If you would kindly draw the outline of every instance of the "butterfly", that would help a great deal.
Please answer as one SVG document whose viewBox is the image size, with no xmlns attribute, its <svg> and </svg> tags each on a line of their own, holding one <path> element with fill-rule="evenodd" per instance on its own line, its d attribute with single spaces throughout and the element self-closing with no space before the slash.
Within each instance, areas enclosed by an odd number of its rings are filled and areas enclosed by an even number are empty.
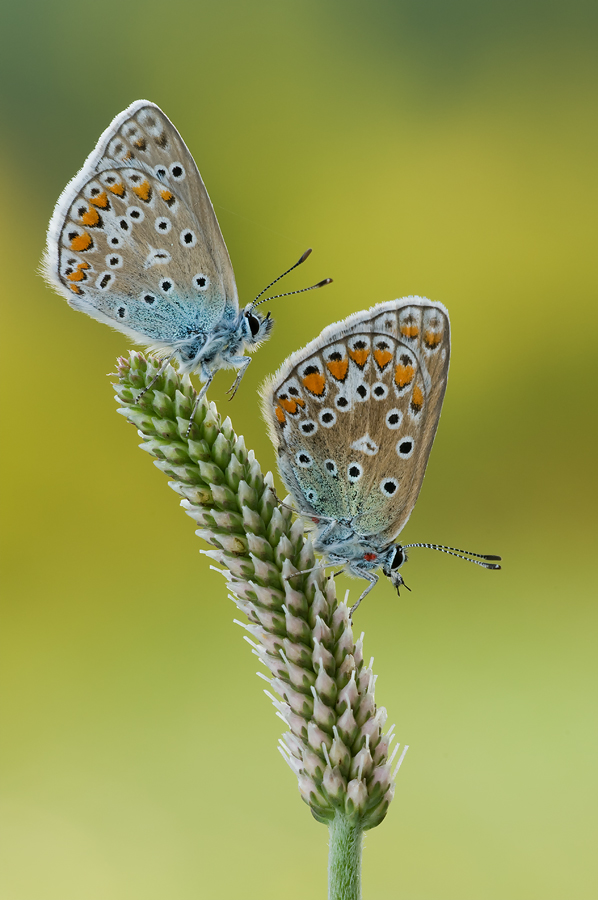
<svg viewBox="0 0 598 900">
<path fill-rule="evenodd" d="M 375 570 L 381 568 L 396 589 L 405 584 L 398 570 L 406 560 L 409 547 L 424 547 L 450 553 L 492 570 L 501 567 L 484 561 L 500 557 L 476 554 L 436 544 L 402 544 L 394 542 L 410 517 L 420 491 L 439 420 L 448 377 L 450 350 L 450 324 L 447 310 L 442 304 L 418 297 L 409 297 L 377 305 L 329 326 L 307 346 L 291 355 L 262 389 L 263 410 L 278 457 L 279 472 L 299 512 L 312 520 L 316 527 L 314 547 L 328 565 L 341 565 L 348 573 L 370 582 L 351 610 L 352 614 L 379 579 Z"/>
<path fill-rule="evenodd" d="M 63 190 L 50 221 L 42 270 L 47 280 L 73 307 L 107 324 L 172 360 L 176 359 L 183 374 L 198 372 L 204 384 L 197 401 L 198 405 L 218 369 L 233 367 L 239 371 L 230 392 L 234 394 L 250 362 L 244 350 L 252 351 L 270 335 L 274 320 L 255 311 L 259 297 L 240 311 L 233 269 L 210 199 L 193 158 L 174 125 L 156 104 L 139 99 L 113 119 L 79 172 Z M 307 251 L 295 265 L 302 263 L 312 251 Z"/>
</svg>

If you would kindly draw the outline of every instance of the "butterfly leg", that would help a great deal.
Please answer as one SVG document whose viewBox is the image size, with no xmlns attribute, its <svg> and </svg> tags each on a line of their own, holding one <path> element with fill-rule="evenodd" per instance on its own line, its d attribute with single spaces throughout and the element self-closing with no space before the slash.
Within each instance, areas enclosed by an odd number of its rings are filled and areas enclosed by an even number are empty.
<svg viewBox="0 0 598 900">
<path fill-rule="evenodd" d="M 293 573 L 287 576 L 284 576 L 284 580 L 289 580 L 299 575 L 306 574 L 310 573 L 317 570 L 323 570 L 327 567 L 324 565 L 318 565 L 306 570 L 302 570 Z"/>
<path fill-rule="evenodd" d="M 349 613 L 351 619 L 355 611 L 363 600 L 378 582 L 379 576 L 369 570 L 359 569 L 355 570 L 350 568 L 350 570 L 353 574 L 370 582 L 368 586 L 358 599 L 356 603 L 352 606 Z"/>
<path fill-rule="evenodd" d="M 137 404 L 147 391 L 151 389 L 161 375 L 163 374 L 167 367 L 175 356 L 177 352 L 177 350 L 168 357 L 166 359 L 160 367 L 158 371 L 147 386 L 143 388 L 135 399 L 135 404 Z"/>
<path fill-rule="evenodd" d="M 251 357 L 247 356 L 240 357 L 232 357 L 229 361 L 230 364 L 239 370 L 232 386 L 226 393 L 230 395 L 229 400 L 232 400 L 236 393 L 247 368 L 251 361 Z"/>
<path fill-rule="evenodd" d="M 195 401 L 190 418 L 190 421 L 184 438 L 188 438 L 194 421 L 195 414 L 209 387 L 214 377 L 214 373 L 209 373 L 205 382 L 202 386 Z"/>
<path fill-rule="evenodd" d="M 321 552 L 326 544 L 326 539 L 329 533 L 335 529 L 338 523 L 338 519 L 330 517 L 320 516 L 318 515 L 318 521 L 324 521 L 328 523 L 322 532 L 317 537 L 317 544 L 316 549 Z M 348 561 L 341 557 L 329 555 L 331 562 L 345 563 Z"/>
</svg>

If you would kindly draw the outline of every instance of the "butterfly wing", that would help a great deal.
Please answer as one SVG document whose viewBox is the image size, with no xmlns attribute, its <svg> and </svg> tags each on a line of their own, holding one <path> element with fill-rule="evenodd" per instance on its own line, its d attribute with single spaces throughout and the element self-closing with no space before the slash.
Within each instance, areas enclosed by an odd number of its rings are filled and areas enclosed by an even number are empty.
<svg viewBox="0 0 598 900">
<path fill-rule="evenodd" d="M 173 124 L 156 105 L 140 99 L 114 119 L 81 169 L 60 196 L 49 226 L 43 270 L 50 283 L 75 307 L 127 334 L 139 342 L 167 346 L 186 341 L 191 334 L 210 332 L 221 319 L 233 319 L 239 308 L 232 264 L 208 195 L 193 158 Z"/>
<path fill-rule="evenodd" d="M 373 307 L 326 328 L 318 338 L 288 359 L 264 390 L 264 410 L 278 452 L 281 475 L 300 509 L 308 513 L 348 520 L 359 534 L 376 537 L 382 547 L 391 542 L 405 525 L 419 494 L 440 415 L 448 374 L 450 346 L 449 316 L 443 305 L 420 298 L 410 297 Z"/>
</svg>

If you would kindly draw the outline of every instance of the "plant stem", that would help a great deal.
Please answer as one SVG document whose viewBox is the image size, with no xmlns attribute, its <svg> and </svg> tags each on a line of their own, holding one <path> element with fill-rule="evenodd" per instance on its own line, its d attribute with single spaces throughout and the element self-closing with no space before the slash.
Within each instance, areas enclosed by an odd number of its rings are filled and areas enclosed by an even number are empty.
<svg viewBox="0 0 598 900">
<path fill-rule="evenodd" d="M 329 825 L 329 862 L 328 873 L 329 885 L 328 896 L 329 900 L 361 900 L 361 864 L 363 831 L 360 824 L 339 811 Z"/>
</svg>

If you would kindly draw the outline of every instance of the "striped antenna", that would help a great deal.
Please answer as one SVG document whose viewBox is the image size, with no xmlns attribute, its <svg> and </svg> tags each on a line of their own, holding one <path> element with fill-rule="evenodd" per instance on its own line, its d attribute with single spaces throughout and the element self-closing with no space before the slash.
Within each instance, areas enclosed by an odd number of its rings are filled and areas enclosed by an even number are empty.
<svg viewBox="0 0 598 900">
<path fill-rule="evenodd" d="M 482 560 L 501 561 L 501 556 L 491 555 L 479 554 L 450 547 L 428 543 L 414 543 L 400 546 L 405 550 L 412 548 L 425 548 L 440 551 L 452 555 L 490 570 L 501 570 L 500 565 L 480 561 Z"/>
<path fill-rule="evenodd" d="M 312 248 L 308 248 L 297 262 L 275 279 L 259 293 L 249 307 L 249 313 L 257 306 L 270 300 L 315 289 L 326 285 L 332 282 L 332 279 L 328 278 L 310 287 L 277 295 L 258 300 L 265 293 L 276 283 L 305 261 L 312 252 Z"/>
</svg>

